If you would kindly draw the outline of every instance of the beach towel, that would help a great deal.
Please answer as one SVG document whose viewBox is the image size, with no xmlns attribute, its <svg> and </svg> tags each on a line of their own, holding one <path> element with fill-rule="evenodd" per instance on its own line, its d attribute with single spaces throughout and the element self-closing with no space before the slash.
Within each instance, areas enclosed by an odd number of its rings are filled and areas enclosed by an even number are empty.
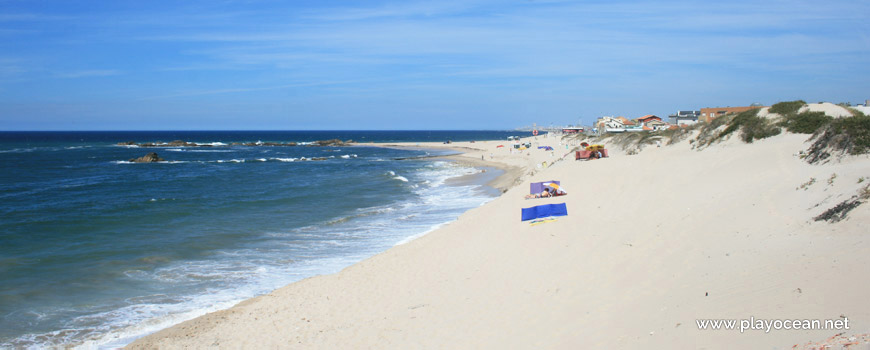
<svg viewBox="0 0 870 350">
<path fill-rule="evenodd" d="M 553 222 L 557 221 L 557 219 L 553 217 L 550 217 L 546 218 L 532 220 L 529 224 L 531 226 L 535 226 L 546 223 Z"/>
<path fill-rule="evenodd" d="M 547 217 L 558 216 L 567 216 L 567 209 L 565 203 L 561 203 L 557 204 L 551 204 L 535 206 L 530 208 L 522 208 L 522 221 L 530 220 Z"/>
<path fill-rule="evenodd" d="M 549 183 L 554 183 L 558 185 L 561 185 L 560 181 L 552 180 L 550 181 L 538 182 L 530 184 L 530 194 L 540 194 L 543 190 L 544 192 L 544 187 Z"/>
</svg>

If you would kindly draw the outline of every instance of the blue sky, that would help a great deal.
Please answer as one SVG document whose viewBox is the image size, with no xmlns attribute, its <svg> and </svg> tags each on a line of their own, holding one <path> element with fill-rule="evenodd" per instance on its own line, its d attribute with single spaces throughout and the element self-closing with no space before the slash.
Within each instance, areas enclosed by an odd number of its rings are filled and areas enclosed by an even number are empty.
<svg viewBox="0 0 870 350">
<path fill-rule="evenodd" d="M 487 1 L 218 1 L 82 1 L 0 0 L 0 130 L 76 130 L 283 129 L 506 129 L 533 124 L 588 124 L 601 115 L 621 115 L 632 118 L 652 113 L 664 117 L 677 110 L 795 100 L 863 103 L 870 95 L 870 2 L 864 1 Z"/>
</svg>

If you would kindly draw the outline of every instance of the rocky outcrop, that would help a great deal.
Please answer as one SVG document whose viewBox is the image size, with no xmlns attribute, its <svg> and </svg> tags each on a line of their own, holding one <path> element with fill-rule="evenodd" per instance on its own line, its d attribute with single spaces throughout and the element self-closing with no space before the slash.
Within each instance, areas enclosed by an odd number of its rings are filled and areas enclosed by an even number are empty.
<svg viewBox="0 0 870 350">
<path fill-rule="evenodd" d="M 144 163 L 161 162 L 166 160 L 164 159 L 159 157 L 157 153 L 153 152 L 151 152 L 142 157 L 130 159 L 129 162 L 138 163 Z"/>
<path fill-rule="evenodd" d="M 210 144 L 199 144 L 187 142 L 180 140 L 176 140 L 167 143 L 165 142 L 155 142 L 137 143 L 133 141 L 121 142 L 117 143 L 117 145 L 122 146 L 132 146 L 148 148 L 151 147 L 214 147 Z"/>
<path fill-rule="evenodd" d="M 353 140 L 343 141 L 342 141 L 338 139 L 333 139 L 329 140 L 315 141 L 309 146 L 346 146 L 351 143 L 353 143 Z"/>
<path fill-rule="evenodd" d="M 192 143 L 181 140 L 176 140 L 168 143 L 167 146 L 172 147 L 212 147 L 212 145 L 208 144 L 200 144 Z"/>
<path fill-rule="evenodd" d="M 280 143 L 274 142 L 249 142 L 245 143 L 235 142 L 230 144 L 233 146 L 252 146 L 250 147 L 258 146 L 267 146 L 280 147 L 293 146 L 297 146 L 297 143 L 295 142 Z"/>
</svg>

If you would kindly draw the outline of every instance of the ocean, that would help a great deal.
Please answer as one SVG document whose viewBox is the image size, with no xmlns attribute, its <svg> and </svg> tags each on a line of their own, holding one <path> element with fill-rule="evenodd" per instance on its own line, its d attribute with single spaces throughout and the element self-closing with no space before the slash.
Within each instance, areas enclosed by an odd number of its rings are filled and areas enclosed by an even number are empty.
<svg viewBox="0 0 870 350">
<path fill-rule="evenodd" d="M 368 146 L 364 143 L 503 140 L 509 136 L 530 134 L 509 131 L 199 131 L 149 132 L 0 132 L 0 307 L 0 348 L 34 348 L 57 347 L 109 348 L 125 345 L 136 338 L 205 313 L 221 309 L 307 277 L 337 272 L 352 264 L 421 235 L 494 198 L 498 194 L 478 181 L 448 181 L 480 170 L 429 156 L 450 153 L 446 151 L 404 150 Z M 211 146 L 143 148 L 116 145 L 120 142 L 166 142 L 180 140 Z M 355 146 L 307 147 L 304 143 L 329 139 L 353 140 L 361 143 Z M 233 146 L 231 142 L 303 142 L 295 147 Z M 167 162 L 142 164 L 127 161 L 155 151 Z"/>
</svg>

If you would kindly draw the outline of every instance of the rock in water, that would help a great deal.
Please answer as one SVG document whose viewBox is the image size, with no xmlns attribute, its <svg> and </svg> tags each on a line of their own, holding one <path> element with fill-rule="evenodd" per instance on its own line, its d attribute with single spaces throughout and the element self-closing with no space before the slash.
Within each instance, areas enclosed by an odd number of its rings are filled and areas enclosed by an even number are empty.
<svg viewBox="0 0 870 350">
<path fill-rule="evenodd" d="M 131 159 L 129 160 L 130 162 L 139 163 L 143 163 L 158 162 L 165 161 L 165 159 L 159 157 L 157 153 L 153 152 L 151 152 L 142 157 L 138 158 Z"/>
<path fill-rule="evenodd" d="M 315 141 L 310 145 L 315 146 L 345 146 L 353 142 L 352 140 L 349 140 L 345 142 L 338 139 L 333 139 L 331 140 L 323 140 Z"/>
</svg>

